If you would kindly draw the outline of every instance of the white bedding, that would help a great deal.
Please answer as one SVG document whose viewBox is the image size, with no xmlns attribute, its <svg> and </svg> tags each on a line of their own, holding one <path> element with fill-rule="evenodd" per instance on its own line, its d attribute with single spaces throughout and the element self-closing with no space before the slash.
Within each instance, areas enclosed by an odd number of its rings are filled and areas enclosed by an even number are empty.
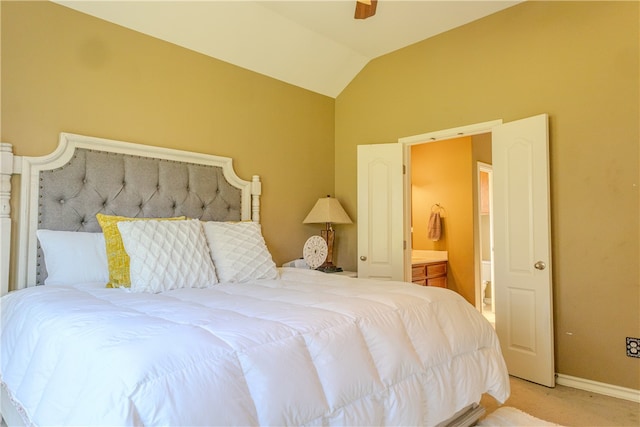
<svg viewBox="0 0 640 427">
<path fill-rule="evenodd" d="M 509 396 L 508 376 L 496 335 L 490 324 L 458 294 L 448 290 L 401 283 L 346 278 L 308 270 L 281 268 L 279 279 L 217 285 L 206 289 L 179 289 L 158 294 L 136 293 L 96 285 L 40 286 L 14 292 L 2 298 L 1 382 L 28 422 L 39 425 L 435 425 L 488 392 L 501 402 Z"/>
</svg>

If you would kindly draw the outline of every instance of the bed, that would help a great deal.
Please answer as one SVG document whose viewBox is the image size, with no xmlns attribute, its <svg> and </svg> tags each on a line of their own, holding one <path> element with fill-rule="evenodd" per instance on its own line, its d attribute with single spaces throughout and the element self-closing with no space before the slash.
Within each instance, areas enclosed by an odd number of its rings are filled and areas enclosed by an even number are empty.
<svg viewBox="0 0 640 427">
<path fill-rule="evenodd" d="M 231 159 L 64 133 L 54 154 L 41 157 L 15 157 L 6 143 L 1 148 L 0 176 L 6 184 L 11 174 L 22 173 L 14 291 L 2 297 L 0 381 L 3 419 L 10 425 L 472 425 L 483 412 L 477 403 L 484 392 L 503 402 L 509 395 L 508 375 L 496 334 L 488 322 L 459 295 L 447 289 L 416 286 L 409 283 L 347 278 L 311 270 L 275 267 L 259 227 L 261 184 L 257 175 L 247 182 L 235 175 Z M 1 265 L 8 266 L 10 231 L 7 186 L 3 185 Z M 114 257 L 113 238 L 119 236 L 129 261 L 126 286 L 117 280 Z M 3 267 L 3 286 L 8 286 L 7 269 Z"/>
</svg>

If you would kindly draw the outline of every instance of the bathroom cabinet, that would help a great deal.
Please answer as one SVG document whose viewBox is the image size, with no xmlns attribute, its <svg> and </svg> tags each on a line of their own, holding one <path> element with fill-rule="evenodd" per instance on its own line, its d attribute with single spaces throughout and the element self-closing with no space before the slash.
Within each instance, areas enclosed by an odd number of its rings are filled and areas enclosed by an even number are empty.
<svg viewBox="0 0 640 427">
<path fill-rule="evenodd" d="M 418 263 L 412 265 L 412 282 L 419 285 L 426 286 L 434 286 L 447 288 L 447 261 L 438 261 L 436 262 Z"/>
</svg>

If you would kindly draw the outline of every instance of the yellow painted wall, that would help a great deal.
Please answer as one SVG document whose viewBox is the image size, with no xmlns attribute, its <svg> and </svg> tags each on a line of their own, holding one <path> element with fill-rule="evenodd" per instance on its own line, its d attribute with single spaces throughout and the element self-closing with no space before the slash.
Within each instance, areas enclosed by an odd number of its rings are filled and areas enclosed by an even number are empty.
<svg viewBox="0 0 640 427">
<path fill-rule="evenodd" d="M 448 287 L 464 296 L 471 304 L 475 304 L 475 284 L 480 283 L 479 254 L 480 234 L 485 233 L 484 246 L 489 252 L 489 221 L 480 222 L 478 217 L 477 166 L 478 160 L 491 165 L 491 133 L 413 145 L 411 149 L 412 213 L 412 249 L 448 251 Z M 443 231 L 441 239 L 433 241 L 428 238 L 428 218 L 435 208 L 441 211 Z M 440 203 L 440 209 L 433 206 Z"/>
<path fill-rule="evenodd" d="M 467 300 L 473 303 L 475 294 L 473 238 L 473 200 L 472 137 L 457 138 L 459 139 L 414 145 L 411 149 L 412 205 L 412 248 L 420 250 L 448 250 L 448 287 L 464 296 Z M 428 222 L 432 207 L 436 203 L 441 205 L 442 229 L 442 238 L 436 242 L 428 239 Z"/>
<path fill-rule="evenodd" d="M 556 369 L 560 373 L 640 390 L 640 359 L 625 356 L 625 336 L 640 337 L 640 202 L 638 198 L 640 170 L 639 2 L 549 2 L 529 1 L 371 61 L 336 100 L 336 192 L 351 214 L 356 212 L 356 145 L 391 142 L 403 137 L 502 118 L 506 122 L 543 113 L 550 114 L 551 205 Z M 356 229 L 346 232 L 341 263 L 351 270 L 357 266 Z"/>
<path fill-rule="evenodd" d="M 12 2 L 2 1 L 1 47 L 2 55 L 1 141 L 12 143 L 16 155 L 46 155 L 55 149 L 60 131 L 163 146 L 233 157 L 235 169 L 241 178 L 249 180 L 255 173 L 263 180 L 262 215 L 263 233 L 277 264 L 302 256 L 302 245 L 310 235 L 319 234 L 319 225 L 302 225 L 302 221 L 317 199 L 334 192 L 334 99 L 310 92 L 89 16 L 50 2 Z M 18 209 L 14 203 L 13 212 L 17 216 Z M 18 177 L 13 180 L 16 190 Z"/>
<path fill-rule="evenodd" d="M 233 156 L 237 171 L 243 179 L 259 173 L 264 181 L 263 224 L 266 241 L 278 263 L 297 257 L 306 237 L 317 233 L 317 226 L 299 224 L 317 199 L 334 191 L 352 219 L 356 220 L 356 145 L 394 141 L 401 137 L 500 118 L 509 121 L 545 112 L 550 114 L 552 219 L 557 372 L 640 390 L 640 363 L 624 355 L 624 336 L 640 336 L 639 171 L 639 6 L 637 2 L 527 2 L 372 61 L 336 100 L 321 96 L 113 25 L 48 2 L 2 2 L 1 141 L 13 143 L 18 155 L 43 155 L 54 149 L 59 132 L 64 131 Z M 357 264 L 356 225 L 340 226 L 338 264 L 353 270 Z"/>
</svg>

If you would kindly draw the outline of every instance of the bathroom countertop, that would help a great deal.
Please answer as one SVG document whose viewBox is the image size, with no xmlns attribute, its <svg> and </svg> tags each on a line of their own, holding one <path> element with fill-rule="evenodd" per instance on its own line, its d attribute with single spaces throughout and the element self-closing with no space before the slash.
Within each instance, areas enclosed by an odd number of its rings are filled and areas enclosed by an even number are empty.
<svg viewBox="0 0 640 427">
<path fill-rule="evenodd" d="M 448 251 L 424 250 L 412 250 L 412 265 L 419 264 L 434 262 L 440 262 L 448 260 Z"/>
</svg>

